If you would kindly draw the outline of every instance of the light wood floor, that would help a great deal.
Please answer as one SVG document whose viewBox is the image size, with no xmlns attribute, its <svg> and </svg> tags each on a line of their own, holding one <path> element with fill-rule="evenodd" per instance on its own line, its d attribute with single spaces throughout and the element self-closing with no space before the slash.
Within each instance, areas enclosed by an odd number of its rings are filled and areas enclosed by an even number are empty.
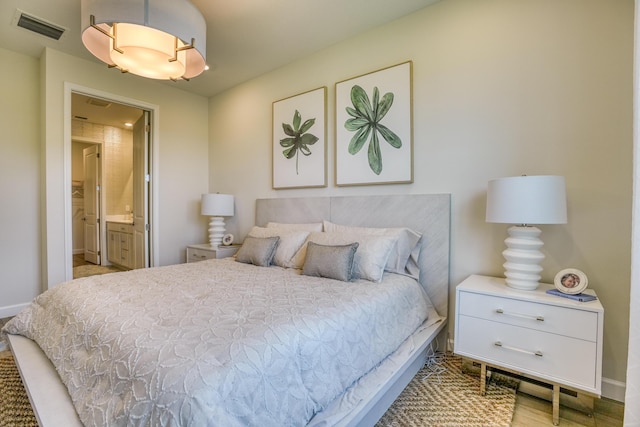
<svg viewBox="0 0 640 427">
<path fill-rule="evenodd" d="M 561 405 L 560 408 L 560 421 L 559 426 L 566 427 L 606 427 L 623 426 L 624 404 L 604 398 L 595 400 L 595 413 L 591 416 L 577 410 Z M 552 407 L 551 402 L 519 392 L 516 399 L 516 405 L 511 427 L 553 426 L 552 421 Z"/>
</svg>

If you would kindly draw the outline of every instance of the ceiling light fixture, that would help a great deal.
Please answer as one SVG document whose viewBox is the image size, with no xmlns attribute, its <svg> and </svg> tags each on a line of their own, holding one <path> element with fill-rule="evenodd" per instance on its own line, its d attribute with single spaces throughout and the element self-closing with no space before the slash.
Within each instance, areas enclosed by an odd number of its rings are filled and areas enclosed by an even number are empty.
<svg viewBox="0 0 640 427">
<path fill-rule="evenodd" d="M 134 0 L 124 1 L 102 0 L 81 0 L 82 42 L 91 53 L 110 67 L 148 78 L 168 80 L 190 79 L 202 73 L 206 65 L 206 22 L 199 10 L 187 0 Z"/>
</svg>

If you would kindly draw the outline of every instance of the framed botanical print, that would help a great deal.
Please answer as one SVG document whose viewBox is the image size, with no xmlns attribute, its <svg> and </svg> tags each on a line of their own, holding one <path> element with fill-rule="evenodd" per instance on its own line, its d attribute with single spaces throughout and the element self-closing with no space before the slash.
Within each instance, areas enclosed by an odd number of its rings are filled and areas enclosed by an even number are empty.
<svg viewBox="0 0 640 427">
<path fill-rule="evenodd" d="M 310 91 L 274 102 L 272 110 L 273 119 L 272 160 L 273 189 L 321 187 L 327 187 L 326 172 L 326 101 L 327 87 L 322 87 Z"/>
<path fill-rule="evenodd" d="M 413 182 L 412 99 L 412 62 L 408 61 L 394 66 L 336 83 L 336 119 L 335 123 L 336 162 L 335 169 L 337 186 L 409 183 Z"/>
</svg>

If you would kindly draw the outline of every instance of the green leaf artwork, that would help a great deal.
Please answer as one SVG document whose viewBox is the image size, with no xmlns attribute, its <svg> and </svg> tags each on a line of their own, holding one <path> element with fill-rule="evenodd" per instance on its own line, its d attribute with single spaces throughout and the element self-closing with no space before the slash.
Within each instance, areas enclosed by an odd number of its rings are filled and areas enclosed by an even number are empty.
<svg viewBox="0 0 640 427">
<path fill-rule="evenodd" d="M 293 121 L 292 125 L 282 123 L 283 130 L 287 137 L 280 140 L 280 145 L 285 148 L 283 155 L 288 159 L 292 159 L 295 155 L 296 161 L 296 173 L 298 176 L 298 156 L 300 152 L 307 157 L 312 154 L 308 146 L 315 144 L 320 139 L 312 134 L 307 132 L 315 123 L 315 118 L 309 119 L 307 120 L 301 125 L 302 118 L 298 110 L 296 110 L 293 117 Z"/>
<path fill-rule="evenodd" d="M 354 108 L 346 107 L 346 112 L 352 117 L 345 121 L 344 125 L 347 130 L 355 133 L 351 139 L 348 148 L 348 152 L 353 155 L 359 152 L 370 137 L 368 149 L 368 160 L 371 170 L 379 176 L 382 171 L 383 167 L 378 134 L 394 148 L 399 149 L 402 145 L 401 139 L 390 129 L 380 123 L 392 106 L 394 98 L 394 94 L 390 92 L 386 93 L 380 101 L 378 87 L 374 87 L 372 104 L 363 88 L 358 85 L 354 85 L 351 90 L 351 101 Z"/>
</svg>

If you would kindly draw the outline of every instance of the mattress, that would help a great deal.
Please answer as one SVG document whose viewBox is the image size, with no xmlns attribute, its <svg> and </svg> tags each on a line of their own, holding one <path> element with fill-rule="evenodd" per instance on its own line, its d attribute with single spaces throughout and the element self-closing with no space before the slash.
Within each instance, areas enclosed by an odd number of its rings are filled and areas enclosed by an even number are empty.
<svg viewBox="0 0 640 427">
<path fill-rule="evenodd" d="M 329 406 L 362 376 L 376 367 L 425 321 L 432 307 L 418 283 L 403 275 L 386 273 L 381 284 L 361 280 L 347 283 L 323 278 L 301 276 L 299 270 L 276 267 L 259 267 L 223 259 L 97 276 L 67 282 L 42 294 L 4 328 L 6 332 L 23 335 L 35 341 L 53 363 L 69 393 L 82 422 L 87 425 L 190 425 L 261 426 L 306 425 L 316 414 Z"/>
</svg>

